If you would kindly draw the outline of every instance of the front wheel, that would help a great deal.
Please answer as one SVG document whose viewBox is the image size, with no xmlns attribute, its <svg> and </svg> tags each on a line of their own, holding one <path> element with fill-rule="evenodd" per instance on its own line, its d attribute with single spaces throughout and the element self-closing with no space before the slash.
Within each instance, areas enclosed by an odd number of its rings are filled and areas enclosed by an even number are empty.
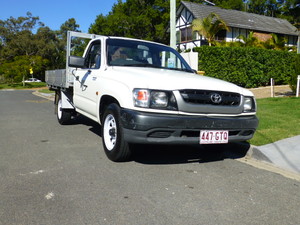
<svg viewBox="0 0 300 225">
<path fill-rule="evenodd" d="M 129 145 L 124 139 L 123 130 L 122 126 L 120 122 L 120 108 L 117 104 L 113 103 L 108 106 L 105 111 L 103 116 L 102 125 L 102 139 L 104 150 L 108 158 L 113 161 L 118 162 L 124 161 L 128 161 L 131 155 L 131 151 L 129 147 Z"/>
</svg>

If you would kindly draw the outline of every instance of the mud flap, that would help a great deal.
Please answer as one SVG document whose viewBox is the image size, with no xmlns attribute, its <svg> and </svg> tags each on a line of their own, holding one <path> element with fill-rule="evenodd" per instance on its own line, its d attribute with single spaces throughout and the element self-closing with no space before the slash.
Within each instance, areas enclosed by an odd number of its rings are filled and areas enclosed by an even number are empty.
<svg viewBox="0 0 300 225">
<path fill-rule="evenodd" d="M 62 109 L 75 109 L 74 105 L 73 104 L 73 97 L 71 93 L 67 92 L 61 91 L 60 95 L 61 94 L 62 105 Z"/>
</svg>

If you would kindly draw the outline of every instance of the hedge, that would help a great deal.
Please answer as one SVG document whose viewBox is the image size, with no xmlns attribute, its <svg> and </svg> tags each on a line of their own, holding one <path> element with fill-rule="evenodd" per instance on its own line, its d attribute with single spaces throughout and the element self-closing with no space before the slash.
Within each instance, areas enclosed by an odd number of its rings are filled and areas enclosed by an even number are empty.
<svg viewBox="0 0 300 225">
<path fill-rule="evenodd" d="M 270 78 L 274 78 L 276 86 L 290 83 L 295 74 L 295 63 L 297 54 L 290 52 L 275 50 L 270 50 L 255 48 L 227 47 L 214 47 L 204 46 L 195 48 L 192 50 L 199 53 L 199 70 L 205 71 L 205 75 L 217 78 L 231 82 L 243 87 L 250 88 L 269 85 L 270 83 Z"/>
<path fill-rule="evenodd" d="M 293 92 L 296 93 L 297 85 L 297 78 L 299 74 L 300 76 L 300 54 L 297 54 L 296 56 L 294 69 L 295 69 L 294 77 L 293 75 L 291 78 L 290 86 Z"/>
</svg>

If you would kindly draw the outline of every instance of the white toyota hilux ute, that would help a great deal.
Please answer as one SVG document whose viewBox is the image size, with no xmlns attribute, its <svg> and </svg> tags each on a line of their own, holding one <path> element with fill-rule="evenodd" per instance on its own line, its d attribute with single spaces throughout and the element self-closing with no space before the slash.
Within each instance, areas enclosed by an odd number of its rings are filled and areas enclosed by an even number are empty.
<svg viewBox="0 0 300 225">
<path fill-rule="evenodd" d="M 165 45 L 147 41 L 117 37 L 112 37 L 72 32 L 68 32 L 66 69 L 46 71 L 46 81 L 50 89 L 56 92 L 55 102 L 57 117 L 60 124 L 67 124 L 79 113 L 101 124 L 103 145 L 106 155 L 113 161 L 125 161 L 129 159 L 132 153 L 131 149 L 132 145 L 137 143 L 144 144 L 225 144 L 230 142 L 245 141 L 252 138 L 258 125 L 258 120 L 256 116 L 256 102 L 252 93 L 248 90 L 228 82 L 199 75 L 193 71 L 177 51 Z M 71 43 L 74 37 L 91 39 L 84 52 L 83 57 L 71 56 Z"/>
</svg>

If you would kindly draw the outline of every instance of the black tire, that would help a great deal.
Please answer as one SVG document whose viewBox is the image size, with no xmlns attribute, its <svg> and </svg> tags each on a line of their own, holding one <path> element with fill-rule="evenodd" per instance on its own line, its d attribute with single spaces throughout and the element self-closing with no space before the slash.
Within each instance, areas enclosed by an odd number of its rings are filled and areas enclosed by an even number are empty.
<svg viewBox="0 0 300 225">
<path fill-rule="evenodd" d="M 131 155 L 131 151 L 129 145 L 124 139 L 123 130 L 122 126 L 120 122 L 120 108 L 117 104 L 113 103 L 106 108 L 103 116 L 101 130 L 103 147 L 106 154 L 109 159 L 115 162 L 122 162 L 127 161 L 130 159 Z"/>
<path fill-rule="evenodd" d="M 58 95 L 56 106 L 56 113 L 58 121 L 61 125 L 69 124 L 71 120 L 72 113 L 71 111 L 67 111 L 63 109 L 62 108 L 62 102 L 61 97 L 62 96 Z"/>
</svg>

